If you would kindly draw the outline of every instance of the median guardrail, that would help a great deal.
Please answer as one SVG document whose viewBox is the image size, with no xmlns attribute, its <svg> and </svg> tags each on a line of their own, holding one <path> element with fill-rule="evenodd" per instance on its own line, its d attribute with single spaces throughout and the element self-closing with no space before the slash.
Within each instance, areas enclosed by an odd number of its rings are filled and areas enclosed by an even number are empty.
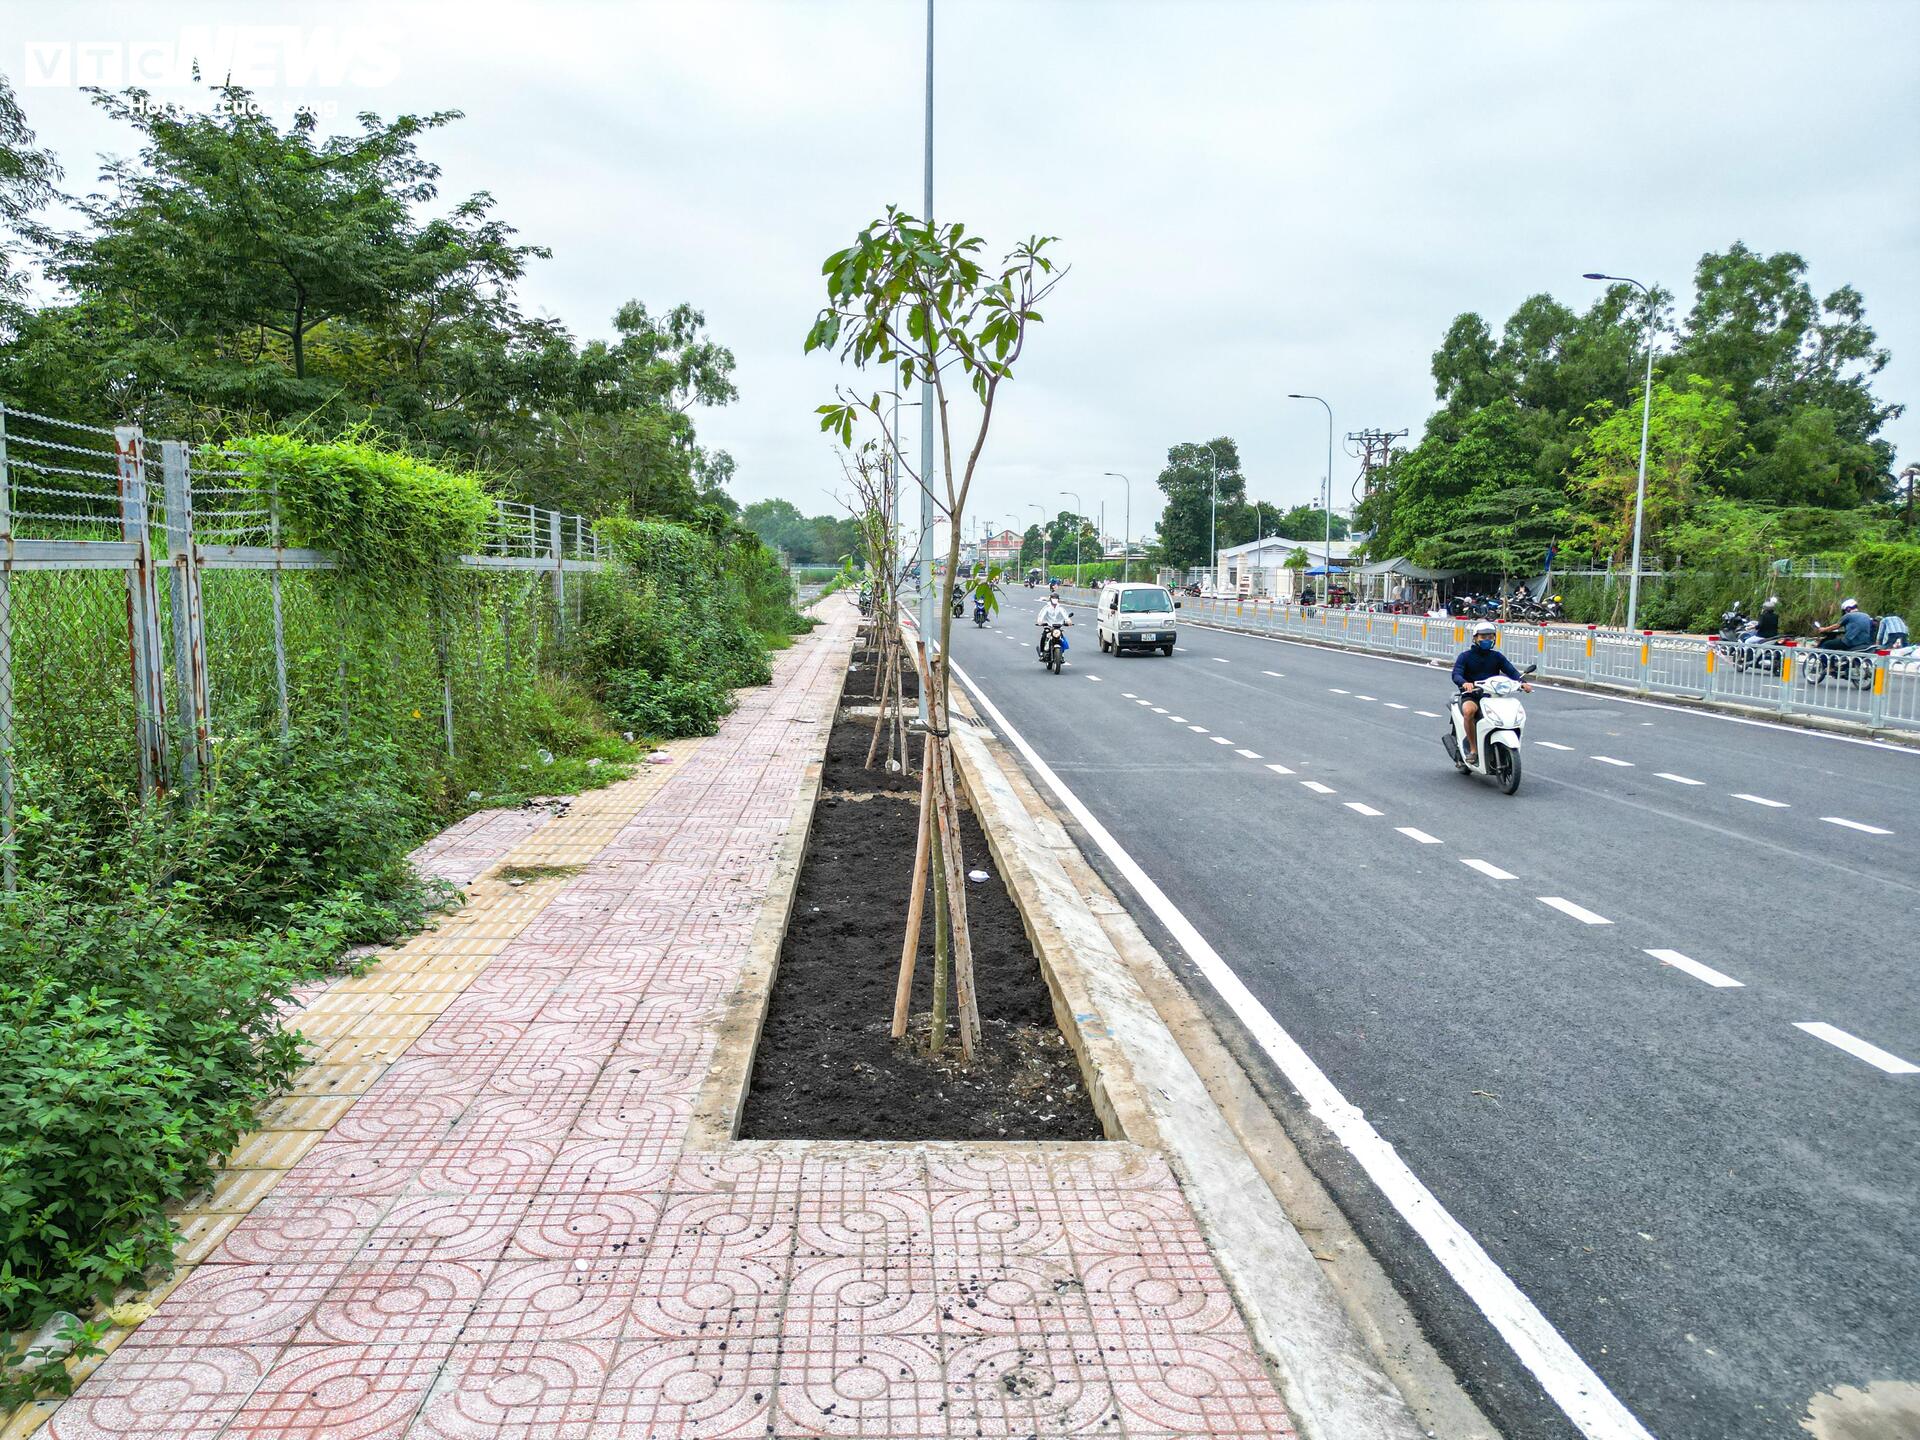
<svg viewBox="0 0 1920 1440">
<path fill-rule="evenodd" d="M 1853 652 L 1840 667 L 1829 662 L 1836 653 L 1800 643 L 1748 648 L 1713 637 L 1686 636 L 1594 626 L 1497 623 L 1497 645 L 1517 664 L 1535 663 L 1542 679 L 1563 679 L 1650 696 L 1671 696 L 1713 705 L 1849 721 L 1875 729 L 1920 730 L 1920 662 L 1882 652 Z M 1370 653 L 1448 662 L 1466 645 L 1472 620 L 1394 614 L 1350 608 L 1307 607 L 1257 599 L 1183 597 L 1179 620 Z M 1094 604 L 1096 592 L 1062 587 L 1074 604 Z"/>
</svg>

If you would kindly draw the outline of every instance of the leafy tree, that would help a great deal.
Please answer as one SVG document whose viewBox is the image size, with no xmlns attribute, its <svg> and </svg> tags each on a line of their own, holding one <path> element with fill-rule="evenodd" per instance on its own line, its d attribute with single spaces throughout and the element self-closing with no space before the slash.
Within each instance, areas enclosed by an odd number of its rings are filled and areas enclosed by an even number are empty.
<svg viewBox="0 0 1920 1440">
<path fill-rule="evenodd" d="M 1327 534 L 1328 512 L 1321 506 L 1298 504 L 1283 512 L 1274 523 L 1273 533 L 1286 538 L 1310 540 L 1325 539 Z M 1348 520 L 1336 512 L 1331 517 L 1331 539 L 1347 539 L 1351 532 Z"/>
<path fill-rule="evenodd" d="M 1169 447 L 1167 463 L 1158 476 L 1157 484 L 1167 498 L 1158 525 L 1158 539 L 1169 565 L 1180 570 L 1212 564 L 1208 537 L 1216 531 L 1214 503 L 1215 462 L 1218 466 L 1218 519 L 1224 521 L 1245 502 L 1245 479 L 1235 441 L 1225 436 L 1203 443 L 1185 442 Z M 1240 539 L 1252 539 L 1253 526 L 1250 509 Z M 1237 543 L 1225 529 L 1217 529 L 1221 546 Z"/>
<path fill-rule="evenodd" d="M 0 229 L 32 244 L 45 236 L 34 215 L 54 198 L 61 171 L 52 154 L 35 146 L 35 137 L 5 76 L 0 74 Z M 20 293 L 23 278 L 14 270 L 7 249 L 0 247 L 0 326 L 7 322 L 7 307 Z"/>
<path fill-rule="evenodd" d="M 1502 484 L 1495 482 L 1478 487 L 1462 501 L 1447 530 L 1418 549 L 1417 563 L 1506 578 L 1536 572 L 1544 566 L 1547 547 L 1562 535 L 1564 494 L 1559 488 L 1532 483 Z"/>
<path fill-rule="evenodd" d="M 1047 557 L 1045 536 L 1041 526 L 1037 524 L 1028 526 L 1023 535 L 1019 561 L 1023 569 L 1040 566 Z"/>
</svg>

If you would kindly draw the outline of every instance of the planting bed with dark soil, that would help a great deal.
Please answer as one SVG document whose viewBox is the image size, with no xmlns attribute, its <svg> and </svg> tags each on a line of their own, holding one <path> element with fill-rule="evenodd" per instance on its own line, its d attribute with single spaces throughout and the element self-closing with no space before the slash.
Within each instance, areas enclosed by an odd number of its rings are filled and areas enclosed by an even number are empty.
<svg viewBox="0 0 1920 1440">
<path fill-rule="evenodd" d="M 962 809 L 963 869 L 988 871 L 987 882 L 967 886 L 982 1044 L 971 1068 L 961 1065 L 956 1031 L 938 1059 L 925 1053 L 932 970 L 930 892 L 914 981 L 913 1021 L 906 1041 L 894 1042 L 889 1032 L 914 851 L 919 779 L 862 768 L 873 721 L 840 715 L 831 731 L 822 784 L 740 1131 L 745 1138 L 944 1140 L 1103 1139 L 1073 1053 L 1054 1023 L 1050 997 L 1017 910 L 996 869 L 975 816 Z M 852 685 L 864 671 L 850 673 L 846 699 L 860 701 Z"/>
</svg>

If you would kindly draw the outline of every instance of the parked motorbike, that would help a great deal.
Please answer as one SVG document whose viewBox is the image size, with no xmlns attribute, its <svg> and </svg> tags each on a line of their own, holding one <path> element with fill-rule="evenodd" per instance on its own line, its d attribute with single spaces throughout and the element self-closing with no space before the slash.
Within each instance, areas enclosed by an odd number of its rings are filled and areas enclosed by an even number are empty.
<svg viewBox="0 0 1920 1440">
<path fill-rule="evenodd" d="M 1442 737 L 1444 748 L 1460 774 L 1493 779 L 1505 794 L 1512 795 L 1519 786 L 1522 773 L 1521 742 L 1525 721 L 1524 706 L 1518 697 L 1522 684 L 1503 676 L 1484 681 L 1478 688 L 1479 711 L 1476 753 L 1471 764 L 1464 755 L 1466 732 L 1460 695 L 1456 693 L 1450 708 L 1450 729 Z M 1538 667 L 1530 664 L 1522 672 L 1523 677 L 1531 677 Z"/>
<path fill-rule="evenodd" d="M 1055 623 L 1043 626 L 1039 654 L 1041 664 L 1056 674 L 1061 672 L 1068 647 L 1063 624 Z M 1070 621 L 1073 612 L 1068 612 Z"/>
</svg>

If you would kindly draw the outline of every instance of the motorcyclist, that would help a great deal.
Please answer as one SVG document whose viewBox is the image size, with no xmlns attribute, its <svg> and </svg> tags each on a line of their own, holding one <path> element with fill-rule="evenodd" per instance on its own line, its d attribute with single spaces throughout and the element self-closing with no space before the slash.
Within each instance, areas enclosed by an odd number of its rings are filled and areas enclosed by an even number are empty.
<svg viewBox="0 0 1920 1440">
<path fill-rule="evenodd" d="M 1069 626 L 1073 623 L 1068 612 L 1055 593 L 1051 592 L 1041 608 L 1035 622 L 1040 631 L 1036 651 L 1044 658 L 1047 626 Z"/>
<path fill-rule="evenodd" d="M 1757 619 L 1756 638 L 1764 643 L 1776 640 L 1780 633 L 1780 624 L 1778 610 L 1779 596 L 1769 596 L 1763 604 Z"/>
<path fill-rule="evenodd" d="M 1855 651 L 1873 648 L 1874 622 L 1871 615 L 1860 609 L 1855 599 L 1847 598 L 1842 602 L 1840 619 L 1833 624 L 1817 627 L 1817 633 L 1822 637 L 1818 648 Z"/>
<path fill-rule="evenodd" d="M 1451 679 L 1459 687 L 1466 747 L 1464 757 L 1469 764 L 1475 763 L 1480 683 L 1496 676 L 1504 676 L 1520 682 L 1524 691 L 1531 691 L 1531 685 L 1525 682 L 1521 673 L 1495 646 L 1496 628 L 1490 621 L 1481 621 L 1473 627 L 1471 644 L 1458 655 L 1452 668 Z"/>
</svg>

